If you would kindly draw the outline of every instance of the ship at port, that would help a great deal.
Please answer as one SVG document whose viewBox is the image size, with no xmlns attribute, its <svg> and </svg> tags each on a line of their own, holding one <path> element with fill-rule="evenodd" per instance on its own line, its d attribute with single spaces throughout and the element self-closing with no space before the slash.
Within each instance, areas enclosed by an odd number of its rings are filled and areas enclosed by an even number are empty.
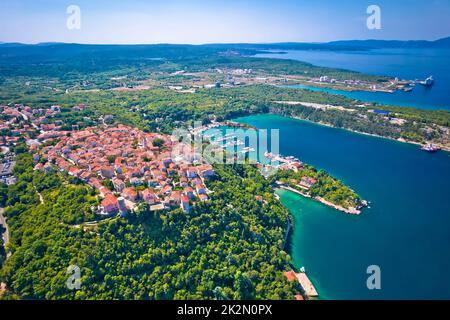
<svg viewBox="0 0 450 320">
<path fill-rule="evenodd" d="M 418 81 L 418 83 L 426 87 L 432 87 L 434 85 L 435 79 L 434 81 L 433 76 L 431 76 L 422 81 Z"/>
<path fill-rule="evenodd" d="M 439 151 L 440 149 L 439 147 L 429 143 L 430 144 L 427 144 L 423 146 L 422 146 L 421 150 L 432 153 Z"/>
</svg>

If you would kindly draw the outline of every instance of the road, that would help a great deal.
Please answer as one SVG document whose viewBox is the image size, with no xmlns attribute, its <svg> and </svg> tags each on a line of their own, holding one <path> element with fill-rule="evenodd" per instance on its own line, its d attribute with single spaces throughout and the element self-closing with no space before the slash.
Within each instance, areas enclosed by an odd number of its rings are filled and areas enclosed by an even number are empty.
<svg viewBox="0 0 450 320">
<path fill-rule="evenodd" d="M 0 236 L 3 236 L 3 242 L 5 247 L 5 251 L 7 252 L 6 247 L 6 245 L 9 241 L 9 232 L 8 227 L 6 223 L 6 220 L 3 215 L 3 208 L 0 208 L 0 224 L 5 230 L 6 231 L 2 234 L 0 234 Z M 0 284 L 0 297 L 5 294 L 6 290 L 6 284 L 2 282 Z M 9 258 L 10 254 L 8 251 L 6 259 L 7 258 Z"/>
<path fill-rule="evenodd" d="M 3 208 L 0 208 L 0 224 L 4 227 L 2 228 L 6 229 L 2 236 L 4 236 L 3 237 L 4 247 L 5 245 L 5 248 L 9 241 L 9 233 L 8 226 L 6 222 L 6 220 L 3 215 Z"/>
<path fill-rule="evenodd" d="M 44 198 L 42 196 L 40 192 L 38 192 L 36 187 L 34 185 L 34 188 L 39 198 L 41 204 L 45 204 Z"/>
<path fill-rule="evenodd" d="M 28 116 L 27 116 L 21 112 L 19 112 L 25 121 L 28 121 L 29 117 L 28 119 Z M 39 128 L 35 123 L 31 122 L 31 124 L 38 132 L 40 131 Z"/>
<path fill-rule="evenodd" d="M 1 151 L 0 154 L 6 154 L 11 150 L 7 147 L 3 146 L 1 148 L 0 146 Z"/>
</svg>

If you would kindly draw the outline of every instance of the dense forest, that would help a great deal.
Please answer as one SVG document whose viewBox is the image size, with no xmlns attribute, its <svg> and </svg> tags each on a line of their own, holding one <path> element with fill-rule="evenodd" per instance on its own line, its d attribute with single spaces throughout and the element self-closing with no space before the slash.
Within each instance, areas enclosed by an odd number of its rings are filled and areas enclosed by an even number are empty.
<svg viewBox="0 0 450 320">
<path fill-rule="evenodd" d="M 382 77 L 377 77 L 351 71 L 317 67 L 310 64 L 291 60 L 278 60 L 254 58 L 249 56 L 260 52 L 259 49 L 232 46 L 214 45 L 197 46 L 193 45 L 171 45 L 167 44 L 153 45 L 88 45 L 55 43 L 57 44 L 25 45 L 14 45 L 0 44 L 0 76 L 9 77 L 45 77 L 68 80 L 67 78 L 81 80 L 94 73 L 105 75 L 112 71 L 122 70 L 122 74 L 137 76 L 150 71 L 174 71 L 182 69 L 189 71 L 202 71 L 212 68 L 224 67 L 233 68 L 242 68 L 262 70 L 271 74 L 307 74 L 311 76 L 319 76 L 326 72 L 337 79 L 349 78 L 370 79 L 386 79 Z"/>
<path fill-rule="evenodd" d="M 15 170 L 19 181 L 17 185 L 8 187 L 6 215 L 11 233 L 11 249 L 13 253 L 1 270 L 1 280 L 9 286 L 9 297 L 48 299 L 189 299 L 195 298 L 216 299 L 291 299 L 298 289 L 286 280 L 282 272 L 289 268 L 290 257 L 282 248 L 288 213 L 274 198 L 269 184 L 254 167 L 249 165 L 216 166 L 217 176 L 207 187 L 214 191 L 211 201 L 199 204 L 187 216 L 179 209 L 154 215 L 144 206 L 126 218 L 103 221 L 94 226 L 76 226 L 79 217 L 89 213 L 89 194 L 84 187 L 69 185 L 54 173 L 45 176 L 32 171 L 32 161 L 29 155 L 20 155 Z M 67 275 L 66 270 L 72 264 L 81 268 L 81 290 L 71 292 L 66 286 Z M 41 191 L 45 203 L 39 202 L 35 187 Z M 254 195 L 264 196 L 265 203 L 258 202 Z"/>
<path fill-rule="evenodd" d="M 111 91 L 60 93 L 37 93 L 25 92 L 20 99 L 0 99 L 0 103 L 18 102 L 36 107 L 57 104 L 62 106 L 61 113 L 48 121 L 63 120 L 63 129 L 70 129 L 74 123 L 81 128 L 96 124 L 100 115 L 111 114 L 118 121 L 149 131 L 159 131 L 170 134 L 174 128 L 195 121 L 208 122 L 210 114 L 215 114 L 219 120 L 260 113 L 274 113 L 303 119 L 315 122 L 328 124 L 333 126 L 395 139 L 402 138 L 418 142 L 430 141 L 434 139 L 441 140 L 446 136 L 439 126 L 449 127 L 450 123 L 450 112 L 441 110 L 425 110 L 375 105 L 357 106 L 359 102 L 342 96 L 309 90 L 286 88 L 263 85 L 254 85 L 235 88 L 200 89 L 195 93 L 181 93 L 164 88 L 152 88 L 147 90 L 128 92 Z M 332 109 L 326 110 L 312 108 L 300 105 L 285 105 L 273 103 L 277 101 L 298 101 L 341 106 L 349 111 Z M 85 104 L 91 107 L 81 111 L 73 111 L 72 107 L 78 104 Z M 386 116 L 370 112 L 372 108 L 388 111 L 390 115 Z M 401 125 L 390 121 L 394 118 L 407 120 Z"/>
</svg>

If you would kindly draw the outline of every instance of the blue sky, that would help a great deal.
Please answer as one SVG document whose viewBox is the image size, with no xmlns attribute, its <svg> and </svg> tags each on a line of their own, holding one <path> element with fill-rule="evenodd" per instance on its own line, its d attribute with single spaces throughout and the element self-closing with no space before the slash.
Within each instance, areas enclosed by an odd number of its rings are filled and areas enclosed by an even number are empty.
<svg viewBox="0 0 450 320">
<path fill-rule="evenodd" d="M 180 0 L 69 0 L 1 0 L 0 5 L 0 41 L 32 43 L 45 42 L 110 43 L 191 43 L 276 42 L 292 41 L 299 42 L 320 42 L 347 39 L 435 39 L 450 36 L 450 0 L 307 0 Z M 366 9 L 371 3 L 381 7 L 382 30 L 369 30 L 366 26 Z M 81 30 L 69 30 L 66 26 L 67 15 L 66 10 L 69 5 L 79 5 L 81 12 Z"/>
</svg>

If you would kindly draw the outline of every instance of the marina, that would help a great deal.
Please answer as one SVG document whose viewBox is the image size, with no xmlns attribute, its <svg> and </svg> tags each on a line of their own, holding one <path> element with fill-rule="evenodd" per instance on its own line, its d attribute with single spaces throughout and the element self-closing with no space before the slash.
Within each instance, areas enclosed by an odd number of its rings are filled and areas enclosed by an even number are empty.
<svg viewBox="0 0 450 320">
<path fill-rule="evenodd" d="M 421 147 L 421 150 L 432 153 L 436 152 L 442 149 L 439 148 L 439 147 L 429 143 L 430 144 L 427 144 Z"/>
</svg>

